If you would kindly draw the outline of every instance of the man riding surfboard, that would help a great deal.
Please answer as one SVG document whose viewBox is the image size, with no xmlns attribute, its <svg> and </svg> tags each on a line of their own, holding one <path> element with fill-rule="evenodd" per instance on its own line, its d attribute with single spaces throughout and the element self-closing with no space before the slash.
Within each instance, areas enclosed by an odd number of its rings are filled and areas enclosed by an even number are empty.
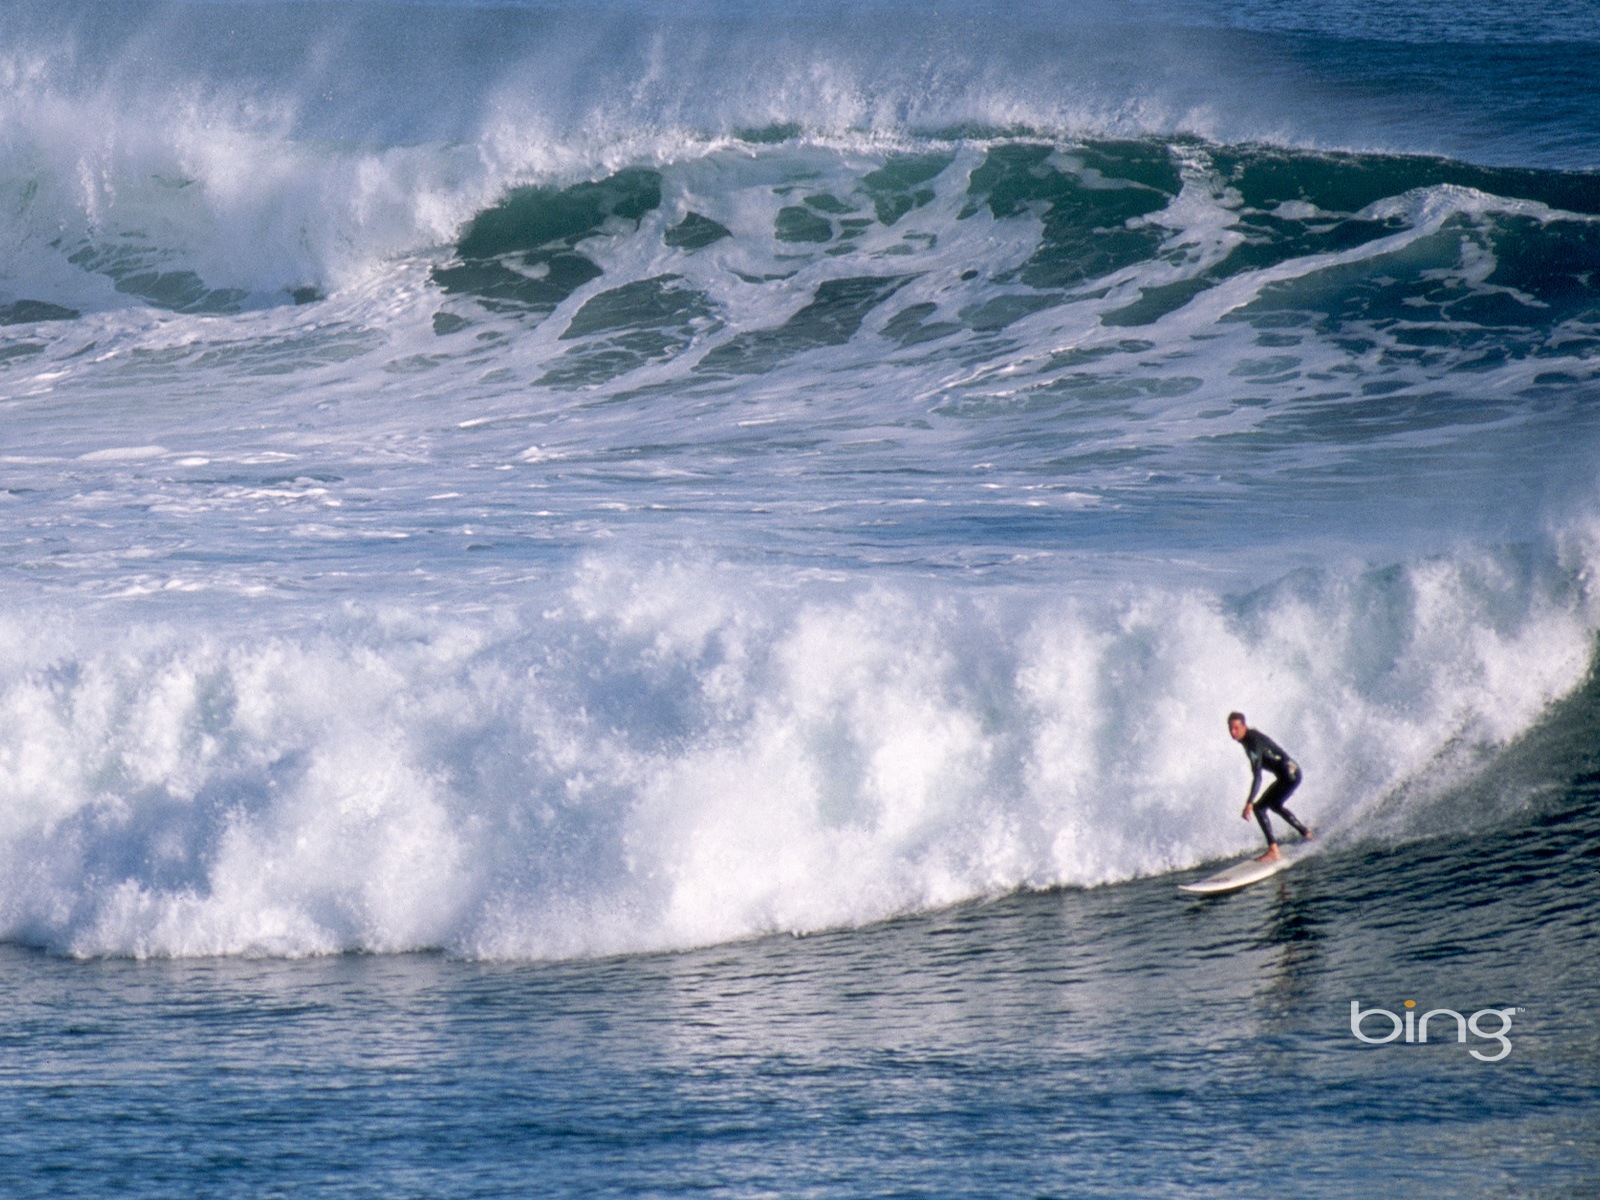
<svg viewBox="0 0 1600 1200">
<path fill-rule="evenodd" d="M 1306 840 L 1313 838 L 1312 832 L 1284 807 L 1284 803 L 1299 785 L 1302 777 L 1298 764 L 1276 743 L 1260 731 L 1250 728 L 1243 714 L 1236 711 L 1228 715 L 1229 735 L 1243 746 L 1252 767 L 1252 782 L 1242 815 L 1247 821 L 1254 814 L 1265 836 L 1268 849 L 1255 861 L 1274 862 L 1280 858 L 1280 852 L 1268 815 L 1269 810 L 1278 814 Z M 1274 776 L 1274 780 L 1257 799 L 1264 769 Z"/>
</svg>

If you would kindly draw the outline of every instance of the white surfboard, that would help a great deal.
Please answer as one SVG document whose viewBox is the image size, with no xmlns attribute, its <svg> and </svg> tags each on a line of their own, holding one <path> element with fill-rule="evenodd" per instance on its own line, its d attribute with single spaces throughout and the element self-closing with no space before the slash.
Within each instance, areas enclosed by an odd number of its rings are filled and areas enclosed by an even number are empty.
<svg viewBox="0 0 1600 1200">
<path fill-rule="evenodd" d="M 1271 862 L 1261 862 L 1251 858 L 1196 882 L 1179 885 L 1179 890 L 1187 893 L 1209 895 L 1229 892 L 1266 879 L 1292 865 L 1294 859 L 1280 852 L 1280 858 Z"/>
</svg>

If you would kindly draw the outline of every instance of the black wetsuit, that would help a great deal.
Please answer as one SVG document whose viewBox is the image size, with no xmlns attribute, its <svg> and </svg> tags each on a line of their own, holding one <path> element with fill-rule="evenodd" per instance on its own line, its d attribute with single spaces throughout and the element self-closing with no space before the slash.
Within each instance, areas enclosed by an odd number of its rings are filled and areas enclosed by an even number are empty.
<svg viewBox="0 0 1600 1200">
<path fill-rule="evenodd" d="M 1309 831 L 1282 805 L 1301 783 L 1300 767 L 1271 739 L 1256 729 L 1247 729 L 1241 743 L 1251 764 L 1253 777 L 1248 800 L 1254 800 L 1254 813 L 1270 847 L 1277 842 L 1268 818 L 1268 810 L 1276 812 L 1304 838 Z M 1271 773 L 1275 779 L 1257 799 L 1263 769 Z"/>
</svg>

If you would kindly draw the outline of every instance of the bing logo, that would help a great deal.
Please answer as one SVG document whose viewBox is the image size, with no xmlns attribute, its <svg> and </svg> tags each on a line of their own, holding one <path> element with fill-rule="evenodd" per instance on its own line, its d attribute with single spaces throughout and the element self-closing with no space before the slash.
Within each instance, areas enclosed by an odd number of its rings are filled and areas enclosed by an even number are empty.
<svg viewBox="0 0 1600 1200">
<path fill-rule="evenodd" d="M 1447 1031 L 1453 1022 L 1456 1042 L 1466 1043 L 1469 1032 L 1481 1040 L 1499 1042 L 1499 1050 L 1489 1054 L 1475 1048 L 1468 1052 L 1482 1062 L 1497 1062 L 1508 1056 L 1512 1049 L 1509 1035 L 1513 1016 L 1524 1010 L 1514 1007 L 1481 1009 L 1467 1017 L 1455 1010 L 1443 1008 L 1429 1010 L 1418 1017 L 1415 1000 L 1406 1000 L 1404 1016 L 1383 1008 L 1362 1008 L 1359 1001 L 1350 1003 L 1350 1031 L 1359 1041 L 1369 1044 L 1386 1044 L 1403 1038 L 1406 1043 L 1426 1043 L 1429 1039 L 1430 1021 L 1435 1022 L 1435 1037 L 1441 1024 Z M 1363 1030 L 1369 1019 L 1380 1027 L 1387 1021 L 1388 1029 L 1376 1036 Z M 1483 1023 L 1490 1020 L 1496 1022 L 1497 1028 L 1484 1028 Z"/>
</svg>

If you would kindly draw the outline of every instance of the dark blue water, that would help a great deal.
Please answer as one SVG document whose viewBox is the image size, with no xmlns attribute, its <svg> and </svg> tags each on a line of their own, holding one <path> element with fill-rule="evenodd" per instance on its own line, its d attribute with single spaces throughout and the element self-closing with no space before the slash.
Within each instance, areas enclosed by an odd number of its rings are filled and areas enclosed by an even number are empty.
<svg viewBox="0 0 1600 1200">
<path fill-rule="evenodd" d="M 537 965 L 469 963 L 427 954 L 287 960 L 68 961 L 17 948 L 4 952 L 3 1162 L 0 1184 L 7 1196 L 583 1196 L 587 1195 L 1268 1196 L 1581 1197 L 1600 1183 L 1600 1136 L 1593 1110 L 1600 1079 L 1596 779 L 1592 774 L 1521 820 L 1469 839 L 1446 835 L 1397 849 L 1358 845 L 1332 851 L 1234 897 L 1181 900 L 1169 880 L 1004 898 L 847 932 L 763 939 L 674 955 Z M 1514 1008 L 1505 1058 L 1485 1064 L 1502 1043 L 1474 1036 L 1368 1046 L 1350 1036 L 1350 1001 L 1401 1012 L 1408 998 L 1427 1008 Z"/>
</svg>

